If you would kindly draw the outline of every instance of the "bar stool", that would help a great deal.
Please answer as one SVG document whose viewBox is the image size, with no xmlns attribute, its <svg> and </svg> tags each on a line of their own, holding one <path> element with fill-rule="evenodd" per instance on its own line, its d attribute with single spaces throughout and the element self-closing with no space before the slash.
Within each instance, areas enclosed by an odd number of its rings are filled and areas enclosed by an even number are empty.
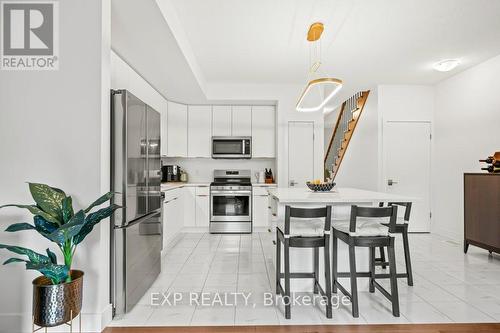
<svg viewBox="0 0 500 333">
<path fill-rule="evenodd" d="M 413 286 L 413 280 L 409 246 L 408 233 L 408 223 L 409 223 L 412 204 L 411 202 L 389 202 L 388 206 L 395 205 L 406 207 L 405 208 L 404 218 L 397 218 L 395 227 L 394 234 L 400 234 L 402 235 L 404 254 L 405 259 L 406 273 L 396 273 L 397 278 L 406 278 L 408 286 Z M 387 265 L 385 258 L 385 251 L 383 247 L 379 248 L 380 253 L 380 257 L 376 258 L 376 265 L 381 266 L 385 269 Z M 384 207 L 384 202 L 379 203 L 379 207 Z"/>
<path fill-rule="evenodd" d="M 291 319 L 290 290 L 290 278 L 310 278 L 314 279 L 314 294 L 318 293 L 327 298 L 326 307 L 326 314 L 327 318 L 332 318 L 332 309 L 330 264 L 329 251 L 330 245 L 331 219 L 331 206 L 327 206 L 323 208 L 294 208 L 286 205 L 285 210 L 285 217 L 284 221 L 280 220 L 276 229 L 277 233 L 276 250 L 276 291 L 277 295 L 281 294 L 285 300 L 285 319 Z M 290 247 L 303 248 L 313 248 L 314 273 L 300 273 L 290 272 Z M 325 272 L 326 290 L 325 292 L 319 283 L 319 248 L 324 248 L 324 260 Z M 285 272 L 281 274 L 281 246 L 282 242 L 284 247 L 284 268 Z M 281 284 L 281 279 L 285 279 L 285 289 Z"/>
<path fill-rule="evenodd" d="M 367 277 L 370 279 L 369 290 L 372 294 L 377 288 L 392 304 L 392 312 L 394 316 L 399 317 L 400 315 L 396 271 L 396 265 L 394 247 L 394 237 L 390 236 L 390 232 L 394 232 L 397 215 L 397 206 L 381 207 L 359 207 L 354 204 L 351 208 L 350 220 L 338 220 L 333 222 L 332 251 L 332 265 L 333 293 L 337 293 L 337 288 L 351 300 L 353 317 L 359 317 L 357 282 L 357 277 Z M 375 249 L 378 247 L 387 247 L 388 251 L 389 263 L 390 293 L 379 284 L 375 279 L 381 277 L 375 274 Z M 341 240 L 349 246 L 349 256 L 350 272 L 337 272 L 338 255 L 337 246 L 337 239 Z M 370 268 L 369 272 L 356 272 L 356 266 L 355 247 L 368 247 L 370 254 Z M 338 278 L 350 278 L 351 286 L 351 293 L 339 283 Z M 388 227 L 379 222 L 389 219 Z"/>
</svg>

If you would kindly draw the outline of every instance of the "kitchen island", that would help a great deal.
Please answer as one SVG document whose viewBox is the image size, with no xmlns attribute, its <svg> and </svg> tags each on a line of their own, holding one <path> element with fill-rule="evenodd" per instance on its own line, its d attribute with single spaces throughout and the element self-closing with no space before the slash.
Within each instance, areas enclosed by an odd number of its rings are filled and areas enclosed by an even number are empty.
<svg viewBox="0 0 500 333">
<path fill-rule="evenodd" d="M 379 202 L 413 202 L 418 199 L 404 196 L 381 192 L 370 191 L 352 188 L 335 188 L 329 192 L 314 192 L 305 187 L 299 188 L 285 188 L 280 187 L 268 189 L 269 197 L 269 207 L 270 211 L 269 218 L 270 231 L 276 234 L 276 225 L 279 220 L 284 220 L 285 214 L 285 206 L 299 207 L 303 208 L 322 207 L 328 205 L 332 205 L 332 219 L 345 219 L 349 218 L 351 205 L 372 206 L 378 206 Z M 313 272 L 313 253 L 312 249 L 291 248 L 290 253 L 290 263 L 292 272 Z M 349 266 L 347 245 L 342 242 L 338 242 L 338 267 L 339 271 L 348 271 Z M 357 264 L 357 271 L 368 271 L 368 248 L 356 248 Z M 312 291 L 312 280 L 300 279 L 291 279 L 291 290 L 295 292 L 307 291 L 308 292 Z M 323 254 L 320 249 L 320 270 L 321 282 L 324 287 Z M 363 283 L 359 284 L 360 291 L 364 288 L 365 284 Z M 273 259 L 274 266 L 277 261 L 274 254 Z M 403 213 L 401 209 L 398 213 L 401 217 Z M 361 279 L 366 281 L 366 287 L 368 284 L 368 279 Z M 275 235 L 272 239 L 276 239 Z"/>
</svg>

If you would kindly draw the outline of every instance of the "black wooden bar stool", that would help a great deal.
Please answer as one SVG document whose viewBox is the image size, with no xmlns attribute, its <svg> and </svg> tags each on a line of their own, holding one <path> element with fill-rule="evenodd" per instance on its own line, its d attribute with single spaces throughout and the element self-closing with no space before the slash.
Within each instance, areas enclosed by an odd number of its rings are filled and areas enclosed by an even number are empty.
<svg viewBox="0 0 500 333">
<path fill-rule="evenodd" d="M 320 292 L 323 297 L 326 297 L 326 314 L 327 318 L 332 318 L 331 278 L 330 271 L 329 245 L 331 228 L 331 206 L 320 208 L 294 208 L 286 205 L 285 210 L 285 217 L 284 221 L 279 221 L 277 226 L 276 263 L 276 293 L 282 295 L 285 301 L 285 319 L 291 319 L 290 290 L 290 278 L 310 278 L 314 279 L 314 294 Z M 314 273 L 300 273 L 290 272 L 290 247 L 305 248 L 313 248 Z M 319 283 L 319 248 L 324 248 L 324 261 L 326 288 L 325 292 Z M 281 274 L 281 242 L 284 246 L 284 268 L 285 272 Z M 281 279 L 285 279 L 285 289 L 281 285 Z"/>
<path fill-rule="evenodd" d="M 392 312 L 394 316 L 399 317 L 400 315 L 396 273 L 396 266 L 394 246 L 394 237 L 390 236 L 389 231 L 394 231 L 397 217 L 397 206 L 381 207 L 359 207 L 354 204 L 351 208 L 350 220 L 338 220 L 333 222 L 332 253 L 332 266 L 333 292 L 336 293 L 338 289 L 351 300 L 353 317 L 359 317 L 357 282 L 357 277 L 368 277 L 370 280 L 369 291 L 373 293 L 377 288 L 392 304 Z M 390 293 L 379 284 L 376 280 L 379 276 L 375 274 L 375 249 L 378 247 L 387 247 L 388 251 L 389 263 Z M 337 239 L 341 240 L 347 244 L 349 248 L 349 256 L 350 272 L 337 272 L 338 253 L 337 248 Z M 370 268 L 369 272 L 357 272 L 356 268 L 355 247 L 368 247 L 370 251 Z M 351 293 L 339 283 L 338 278 L 350 278 L 351 286 Z M 379 222 L 389 220 L 388 227 Z"/>
<path fill-rule="evenodd" d="M 408 223 L 409 223 L 412 204 L 411 202 L 389 202 L 388 204 L 389 206 L 394 205 L 405 207 L 404 217 L 400 218 L 398 217 L 396 221 L 396 226 L 394 232 L 396 234 L 400 234 L 402 235 L 404 254 L 405 259 L 406 273 L 396 273 L 397 278 L 406 278 L 408 286 L 413 286 L 413 279 L 411 263 L 410 254 L 409 242 L 408 237 Z M 381 266 L 385 269 L 388 263 L 386 262 L 385 255 L 385 251 L 383 247 L 379 248 L 380 253 L 380 257 L 375 259 L 377 266 Z M 384 202 L 379 203 L 379 207 L 384 207 Z"/>
</svg>

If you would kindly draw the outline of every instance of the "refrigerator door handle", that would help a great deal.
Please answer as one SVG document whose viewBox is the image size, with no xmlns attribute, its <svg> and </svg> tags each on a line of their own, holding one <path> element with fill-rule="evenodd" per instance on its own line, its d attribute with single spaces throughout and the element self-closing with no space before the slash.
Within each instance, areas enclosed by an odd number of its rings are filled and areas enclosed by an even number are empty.
<svg viewBox="0 0 500 333">
<path fill-rule="evenodd" d="M 125 225 L 121 226 L 115 226 L 114 229 L 122 229 L 127 228 L 142 222 L 148 219 L 152 216 L 158 213 L 159 212 L 158 210 L 149 213 L 140 218 L 133 221 Z"/>
</svg>

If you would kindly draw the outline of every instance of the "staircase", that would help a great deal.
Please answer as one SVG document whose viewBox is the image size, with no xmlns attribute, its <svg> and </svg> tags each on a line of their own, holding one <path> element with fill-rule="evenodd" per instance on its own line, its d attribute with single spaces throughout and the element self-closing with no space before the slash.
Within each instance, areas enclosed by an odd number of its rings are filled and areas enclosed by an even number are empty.
<svg viewBox="0 0 500 333">
<path fill-rule="evenodd" d="M 332 133 L 328 148 L 326 151 L 324 162 L 325 178 L 335 179 L 352 137 L 362 113 L 370 91 L 364 91 L 357 93 L 345 101 L 342 105 L 335 125 Z"/>
</svg>

